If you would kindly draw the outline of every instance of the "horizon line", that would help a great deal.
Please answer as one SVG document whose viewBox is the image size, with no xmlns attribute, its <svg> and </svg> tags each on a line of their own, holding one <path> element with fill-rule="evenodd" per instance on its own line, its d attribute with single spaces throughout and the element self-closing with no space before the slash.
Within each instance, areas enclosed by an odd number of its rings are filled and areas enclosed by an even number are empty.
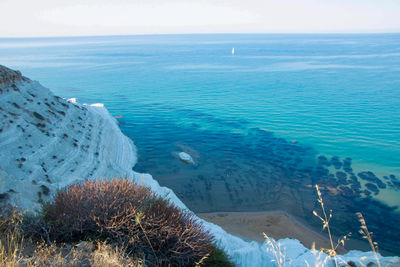
<svg viewBox="0 0 400 267">
<path fill-rule="evenodd" d="M 36 38 L 67 38 L 90 37 L 118 37 L 141 36 L 145 36 L 168 35 L 227 35 L 381 35 L 396 34 L 400 34 L 400 30 L 398 31 L 376 32 L 235 32 L 237 33 L 229 32 L 217 32 L 203 33 L 199 32 L 187 33 L 141 33 L 119 34 L 112 34 L 76 35 L 54 35 L 32 36 L 0 36 L 0 39 L 22 39 L 27 38 L 31 39 Z"/>
</svg>

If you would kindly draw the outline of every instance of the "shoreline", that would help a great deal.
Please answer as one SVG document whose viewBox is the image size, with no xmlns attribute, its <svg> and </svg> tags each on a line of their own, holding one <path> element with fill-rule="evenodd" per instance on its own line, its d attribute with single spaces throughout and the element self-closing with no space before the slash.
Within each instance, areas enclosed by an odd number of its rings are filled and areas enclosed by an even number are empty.
<svg viewBox="0 0 400 267">
<path fill-rule="evenodd" d="M 229 233 L 239 237 L 247 241 L 255 241 L 261 244 L 265 241 L 263 233 L 276 240 L 288 238 L 297 240 L 308 249 L 312 249 L 314 241 L 315 243 L 315 249 L 319 250 L 322 248 L 330 248 L 330 242 L 328 236 L 316 230 L 301 219 L 283 210 L 271 210 L 267 211 L 244 211 L 195 213 L 199 218 L 215 224 L 219 226 Z M 343 255 L 351 251 L 356 251 L 367 252 L 371 250 L 369 244 L 353 238 L 350 238 L 345 241 L 345 245 L 337 247 L 337 254 Z M 396 254 L 382 249 L 378 249 L 380 253 L 386 256 L 399 256 Z M 337 236 L 332 236 L 334 243 L 340 238 Z M 321 228 L 322 231 L 322 223 Z"/>
<path fill-rule="evenodd" d="M 309 249 L 311 249 L 315 241 L 315 248 L 317 249 L 330 247 L 330 242 L 328 238 L 321 233 L 318 232 L 299 219 L 290 214 L 285 211 L 279 210 L 275 210 L 271 211 L 234 212 L 223 212 L 195 213 L 200 218 L 218 225 L 228 232 L 238 236 L 248 241 L 255 241 L 261 243 L 265 241 L 263 233 L 276 240 L 287 238 L 296 239 L 300 241 L 303 245 Z M 338 254 L 344 254 L 349 251 L 342 246 L 338 248 Z"/>
</svg>

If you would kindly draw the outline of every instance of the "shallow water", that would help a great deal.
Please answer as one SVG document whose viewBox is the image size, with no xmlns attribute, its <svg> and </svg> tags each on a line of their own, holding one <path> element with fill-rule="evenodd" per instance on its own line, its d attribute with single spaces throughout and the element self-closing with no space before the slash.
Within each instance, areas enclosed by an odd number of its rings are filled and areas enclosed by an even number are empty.
<svg viewBox="0 0 400 267">
<path fill-rule="evenodd" d="M 357 211 L 363 212 L 384 248 L 400 247 L 399 241 L 393 238 L 400 216 L 391 206 L 400 205 L 399 179 L 400 172 L 400 35 L 187 35 L 14 39 L 0 39 L 0 64 L 21 70 L 24 75 L 39 81 L 58 95 L 66 97 L 77 97 L 80 102 L 103 102 L 113 115 L 123 115 L 120 120 L 123 132 L 134 139 L 139 151 L 139 161 L 135 169 L 151 173 L 160 183 L 173 189 L 193 211 L 261 210 L 282 209 L 306 220 L 317 228 L 320 223 L 310 215 L 317 203 L 312 184 L 319 183 L 327 189 L 322 192 L 335 213 L 336 232 L 350 231 L 357 232 L 357 222 L 353 214 Z M 175 156 L 178 151 L 188 152 L 196 160 L 196 166 L 186 165 Z M 357 175 L 364 171 L 372 171 L 375 175 Z M 231 48 L 235 46 L 235 56 L 231 55 Z M 382 222 L 382 216 L 392 223 Z"/>
</svg>

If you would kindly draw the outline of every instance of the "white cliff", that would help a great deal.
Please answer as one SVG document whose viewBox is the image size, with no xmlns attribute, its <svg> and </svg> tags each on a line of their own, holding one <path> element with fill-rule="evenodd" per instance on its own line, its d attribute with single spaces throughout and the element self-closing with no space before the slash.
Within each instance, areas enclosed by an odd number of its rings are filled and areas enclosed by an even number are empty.
<svg viewBox="0 0 400 267">
<path fill-rule="evenodd" d="M 89 106 L 72 103 L 54 95 L 46 88 L 35 82 L 23 77 L 18 73 L 0 66 L 0 189 L 1 199 L 10 200 L 22 208 L 29 209 L 39 207 L 38 203 L 41 199 L 46 200 L 61 187 L 83 179 L 95 177 L 125 176 L 131 172 L 131 168 L 136 162 L 135 146 L 131 140 L 123 136 L 114 120 L 102 105 L 95 105 Z"/>
</svg>

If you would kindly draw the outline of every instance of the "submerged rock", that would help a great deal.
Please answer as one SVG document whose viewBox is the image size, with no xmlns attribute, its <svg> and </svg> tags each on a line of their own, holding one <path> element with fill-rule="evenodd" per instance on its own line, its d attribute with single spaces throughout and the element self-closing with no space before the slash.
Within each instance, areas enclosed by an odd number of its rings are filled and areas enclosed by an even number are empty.
<svg viewBox="0 0 400 267">
<path fill-rule="evenodd" d="M 369 182 L 374 183 L 380 188 L 382 189 L 386 188 L 386 184 L 381 181 L 373 172 L 369 171 L 367 172 L 362 172 L 358 173 L 358 176 L 362 179 Z"/>
<path fill-rule="evenodd" d="M 188 153 L 184 152 L 179 152 L 178 155 L 179 159 L 184 162 L 188 164 L 190 164 L 194 165 L 195 163 L 193 159 Z"/>
<path fill-rule="evenodd" d="M 357 194 L 353 192 L 353 190 L 345 186 L 340 186 L 339 188 L 343 196 L 344 195 L 346 197 L 352 197 L 357 195 Z"/>
<path fill-rule="evenodd" d="M 376 177 L 374 173 L 370 171 L 366 171 L 358 173 L 358 175 L 361 179 L 372 182 L 376 182 L 377 177 Z"/>
<path fill-rule="evenodd" d="M 365 185 L 367 188 L 368 189 L 373 192 L 375 193 L 376 196 L 379 192 L 379 190 L 377 186 L 371 183 L 366 183 Z"/>
<path fill-rule="evenodd" d="M 370 191 L 365 189 L 366 190 L 361 191 L 367 196 L 370 196 L 371 194 L 371 192 Z"/>
<path fill-rule="evenodd" d="M 350 187 L 354 190 L 357 190 L 361 189 L 361 184 L 357 181 L 358 182 L 353 182 Z"/>
<path fill-rule="evenodd" d="M 321 165 L 330 166 L 331 164 L 329 160 L 324 156 L 322 156 L 322 155 L 318 157 L 318 164 Z"/>
<path fill-rule="evenodd" d="M 317 179 L 321 179 L 326 178 L 329 174 L 329 170 L 321 166 L 319 166 L 315 169 L 314 174 Z"/>
<path fill-rule="evenodd" d="M 392 188 L 395 188 L 396 190 L 400 190 L 400 181 L 393 180 L 390 184 Z"/>
<path fill-rule="evenodd" d="M 379 188 L 384 189 L 387 187 L 386 184 L 379 180 L 379 182 L 377 184 Z"/>
<path fill-rule="evenodd" d="M 352 170 L 351 165 L 352 159 L 350 158 L 345 158 L 343 161 L 343 170 L 348 173 L 352 173 L 353 169 Z"/>
<path fill-rule="evenodd" d="M 347 177 L 346 173 L 342 172 L 343 171 L 339 171 L 337 172 L 336 173 L 336 177 L 339 179 L 346 179 Z"/>
<path fill-rule="evenodd" d="M 335 156 L 331 158 L 331 162 L 333 166 L 337 169 L 341 169 L 342 165 L 342 163 L 339 158 L 338 156 Z"/>
<path fill-rule="evenodd" d="M 337 171 L 336 174 L 336 176 L 338 180 L 339 184 L 346 185 L 348 184 L 347 178 L 347 174 L 346 173 L 341 171 Z"/>
</svg>

